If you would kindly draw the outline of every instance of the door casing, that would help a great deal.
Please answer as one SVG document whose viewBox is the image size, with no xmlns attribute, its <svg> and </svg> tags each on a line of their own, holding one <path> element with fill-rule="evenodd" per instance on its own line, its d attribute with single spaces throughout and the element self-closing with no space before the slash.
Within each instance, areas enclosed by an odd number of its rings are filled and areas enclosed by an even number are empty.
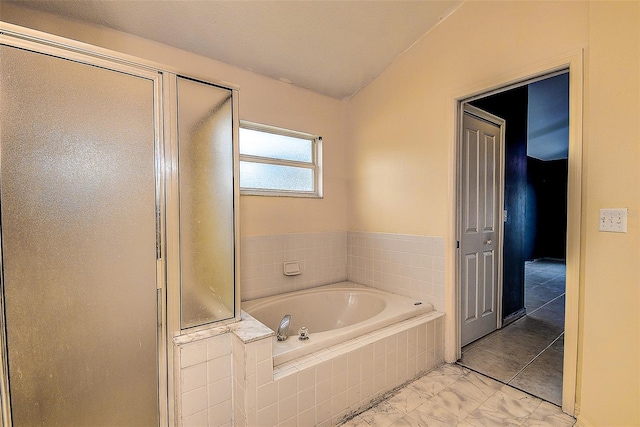
<svg viewBox="0 0 640 427">
<path fill-rule="evenodd" d="M 447 118 L 449 137 L 449 162 L 450 168 L 449 181 L 450 207 L 452 214 L 449 219 L 446 235 L 446 268 L 445 287 L 446 291 L 445 307 L 447 315 L 445 334 L 445 360 L 450 363 L 455 363 L 461 356 L 459 316 L 459 295 L 457 265 L 457 220 L 458 210 L 456 192 L 458 185 L 458 150 L 459 127 L 462 119 L 460 107 L 462 103 L 546 78 L 555 73 L 569 71 L 569 160 L 567 208 L 566 289 L 562 406 L 563 411 L 573 416 L 576 412 L 576 397 L 578 354 L 579 298 L 580 288 L 582 208 L 582 177 L 584 50 L 580 49 L 557 57 L 547 59 L 492 78 L 467 85 L 454 92 L 448 101 Z"/>
</svg>

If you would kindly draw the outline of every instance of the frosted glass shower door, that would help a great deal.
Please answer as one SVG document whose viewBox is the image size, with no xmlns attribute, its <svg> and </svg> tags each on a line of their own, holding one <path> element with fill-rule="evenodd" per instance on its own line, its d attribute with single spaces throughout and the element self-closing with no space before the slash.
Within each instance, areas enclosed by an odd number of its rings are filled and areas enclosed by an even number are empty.
<svg viewBox="0 0 640 427">
<path fill-rule="evenodd" d="M 154 79 L 0 45 L 0 105 L 2 261 L 12 425 L 85 426 L 157 426 L 159 422 L 156 269 L 156 199 Z"/>
</svg>

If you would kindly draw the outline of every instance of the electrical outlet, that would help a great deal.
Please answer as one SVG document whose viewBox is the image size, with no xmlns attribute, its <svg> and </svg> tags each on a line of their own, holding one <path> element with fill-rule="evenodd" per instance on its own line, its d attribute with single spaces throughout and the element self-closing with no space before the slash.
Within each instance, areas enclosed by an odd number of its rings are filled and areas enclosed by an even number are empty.
<svg viewBox="0 0 640 427">
<path fill-rule="evenodd" d="M 600 209 L 599 226 L 599 231 L 609 232 L 626 233 L 627 231 L 627 208 L 619 208 L 615 209 Z"/>
</svg>

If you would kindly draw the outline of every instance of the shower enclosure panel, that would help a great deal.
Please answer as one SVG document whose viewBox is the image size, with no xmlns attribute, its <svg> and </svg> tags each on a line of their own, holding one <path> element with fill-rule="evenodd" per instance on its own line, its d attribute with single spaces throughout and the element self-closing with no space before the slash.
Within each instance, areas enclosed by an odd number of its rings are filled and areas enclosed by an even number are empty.
<svg viewBox="0 0 640 427">
<path fill-rule="evenodd" d="M 1 44 L 0 60 L 0 199 L 2 254 L 2 280 L 7 356 L 3 367 L 7 368 L 12 425 L 116 425 L 157 426 L 161 420 L 159 352 L 161 316 L 157 291 L 162 290 L 158 253 L 159 226 L 157 153 L 160 136 L 158 97 L 161 90 L 159 74 L 75 53 L 63 59 L 49 46 L 46 54 Z M 2 389 L 7 394 L 6 377 Z"/>
<path fill-rule="evenodd" d="M 176 76 L 177 112 L 177 133 L 179 168 L 179 224 L 180 236 L 181 330 L 206 325 L 212 322 L 234 319 L 236 315 L 235 270 L 234 146 L 233 139 L 233 101 L 232 90 L 182 76 Z"/>
</svg>

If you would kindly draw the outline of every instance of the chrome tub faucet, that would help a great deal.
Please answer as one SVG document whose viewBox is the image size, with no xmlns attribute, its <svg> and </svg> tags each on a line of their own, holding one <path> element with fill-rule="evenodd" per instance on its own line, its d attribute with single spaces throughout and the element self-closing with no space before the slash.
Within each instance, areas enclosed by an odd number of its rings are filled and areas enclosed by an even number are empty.
<svg viewBox="0 0 640 427">
<path fill-rule="evenodd" d="M 276 333 L 277 340 L 280 341 L 284 341 L 288 338 L 289 332 L 290 323 L 291 319 L 291 315 L 287 314 L 282 318 L 282 319 Z"/>
</svg>

